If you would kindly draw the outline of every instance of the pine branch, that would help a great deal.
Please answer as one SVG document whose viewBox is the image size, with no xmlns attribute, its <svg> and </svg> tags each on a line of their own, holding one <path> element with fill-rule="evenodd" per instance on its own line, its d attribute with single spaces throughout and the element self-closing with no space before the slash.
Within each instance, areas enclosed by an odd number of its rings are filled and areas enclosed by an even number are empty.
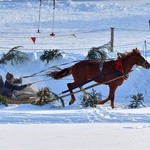
<svg viewBox="0 0 150 150">
<path fill-rule="evenodd" d="M 3 55 L 0 60 L 0 64 L 6 65 L 8 63 L 6 62 L 11 62 L 12 65 L 21 63 L 25 63 L 24 62 L 29 60 L 28 55 L 23 52 L 19 51 L 18 52 L 18 48 L 23 47 L 21 46 L 17 46 L 15 47 L 10 50 L 9 51 L 8 53 L 4 54 Z"/>
<path fill-rule="evenodd" d="M 142 103 L 144 102 L 144 98 L 142 93 L 139 93 L 136 95 L 129 96 L 134 100 L 131 100 L 130 103 L 129 108 L 136 108 L 141 105 L 145 107 L 147 107 Z"/>
<path fill-rule="evenodd" d="M 61 52 L 57 49 L 52 49 L 54 50 L 49 49 L 51 50 L 46 50 L 43 52 L 45 53 L 40 56 L 40 60 L 44 62 L 45 60 L 47 64 L 52 60 L 61 58 L 62 56 Z"/>
</svg>

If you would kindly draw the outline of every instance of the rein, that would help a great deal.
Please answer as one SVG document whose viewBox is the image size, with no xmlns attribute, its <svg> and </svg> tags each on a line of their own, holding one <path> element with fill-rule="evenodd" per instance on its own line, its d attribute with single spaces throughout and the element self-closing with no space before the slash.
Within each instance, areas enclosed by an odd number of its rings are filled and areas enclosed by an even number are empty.
<svg viewBox="0 0 150 150">
<path fill-rule="evenodd" d="M 142 63 L 142 62 L 139 58 L 138 61 L 140 61 L 142 64 L 142 68 L 143 66 L 145 69 L 145 65 L 147 61 L 146 60 Z"/>
<path fill-rule="evenodd" d="M 54 69 L 63 70 L 57 66 L 62 66 L 67 65 L 71 63 L 78 62 L 82 60 L 75 60 L 77 61 L 67 62 L 69 63 L 64 63 L 59 65 L 55 65 L 48 68 L 35 73 L 33 73 L 33 74 L 21 77 L 22 78 L 28 78 L 38 76 L 46 76 L 47 74 L 48 73 L 41 75 L 37 75 L 44 72 L 50 69 Z"/>
<path fill-rule="evenodd" d="M 46 80 L 41 80 L 30 83 L 31 84 L 39 83 L 40 82 L 49 81 L 51 79 L 44 79 Z"/>
</svg>

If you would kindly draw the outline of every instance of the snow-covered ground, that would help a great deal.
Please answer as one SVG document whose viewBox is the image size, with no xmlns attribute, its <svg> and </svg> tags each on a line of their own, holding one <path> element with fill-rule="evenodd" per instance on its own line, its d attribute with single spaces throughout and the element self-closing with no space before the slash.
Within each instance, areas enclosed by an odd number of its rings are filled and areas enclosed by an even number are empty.
<svg viewBox="0 0 150 150">
<path fill-rule="evenodd" d="M 105 150 L 121 150 L 119 149 L 126 150 L 140 150 L 142 149 L 149 150 L 149 133 L 150 127 L 149 125 L 133 124 L 120 124 L 116 123 L 112 124 L 101 123 L 87 124 L 53 124 L 21 125 L 0 125 L 0 133 L 1 131 L 0 140 L 0 145 L 2 149 L 9 150 L 18 150 L 20 149 L 25 150 L 29 149 L 30 150 L 34 149 L 37 150 L 45 149 L 46 150 L 52 149 L 61 150 L 96 150 L 100 149 Z"/>
<path fill-rule="evenodd" d="M 80 1 L 75 2 L 70 0 L 62 1 L 56 1 L 54 32 L 57 36 L 53 37 L 48 35 L 52 33 L 52 2 L 46 0 L 42 2 L 40 26 L 39 25 L 40 33 L 36 33 L 38 29 L 38 15 L 39 5 L 38 1 L 11 1 L 0 0 L 0 47 L 1 53 L 5 52 L 15 46 L 23 46 L 22 50 L 26 52 L 30 55 L 31 60 L 25 64 L 20 64 L 13 66 L 9 64 L 4 66 L 0 66 L 1 74 L 4 79 L 7 72 L 12 72 L 16 77 L 20 77 L 38 72 L 49 67 L 78 60 L 84 59 L 88 51 L 92 47 L 97 47 L 109 42 L 110 38 L 110 28 L 115 27 L 115 44 L 113 56 L 115 57 L 116 52 L 125 50 L 130 51 L 136 47 L 140 49 L 149 62 L 150 60 L 150 31 L 149 27 L 150 13 L 150 4 L 149 0 L 135 1 L 123 0 L 118 1 L 114 0 Z M 68 107 L 69 97 L 64 98 L 66 107 L 62 108 L 51 108 L 50 105 L 40 107 L 28 104 L 24 105 L 18 105 L 0 106 L 0 147 L 4 150 L 38 150 L 45 149 L 68 150 L 72 149 L 79 150 L 81 149 L 90 150 L 100 149 L 105 150 L 142 150 L 140 149 L 149 150 L 150 126 L 150 77 L 149 70 L 138 68 L 134 68 L 129 77 L 117 90 L 115 98 L 115 109 L 112 110 L 109 106 L 109 103 L 95 108 L 84 108 L 80 106 L 80 97 L 81 93 L 76 94 L 77 101 L 72 105 Z M 52 80 L 35 84 L 32 87 L 37 90 L 47 86 L 54 92 L 58 94 L 67 89 L 67 83 L 72 81 L 70 76 L 65 79 L 56 81 Z M 44 49 L 58 48 L 63 51 L 64 58 L 46 64 L 38 60 Z M 128 105 L 131 99 L 130 96 L 139 92 L 143 93 L 144 97 L 144 103 L 147 107 L 135 109 L 129 109 Z M 102 93 L 103 98 L 106 98 L 108 91 L 107 86 L 100 86 L 93 88 Z M 26 79 L 22 82 L 26 83 L 46 79 L 50 79 L 41 75 L 36 77 Z M 37 37 L 35 44 L 32 42 L 31 37 Z M 61 66 L 62 69 L 67 66 Z"/>
</svg>

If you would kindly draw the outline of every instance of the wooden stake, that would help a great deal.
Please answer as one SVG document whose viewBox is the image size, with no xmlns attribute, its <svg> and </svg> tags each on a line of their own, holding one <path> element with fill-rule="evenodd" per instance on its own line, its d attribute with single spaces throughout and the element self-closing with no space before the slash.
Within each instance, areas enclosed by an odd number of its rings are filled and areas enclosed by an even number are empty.
<svg viewBox="0 0 150 150">
<path fill-rule="evenodd" d="M 114 29 L 115 28 L 111 27 L 111 38 L 110 47 L 110 51 L 113 52 L 114 42 Z"/>
</svg>

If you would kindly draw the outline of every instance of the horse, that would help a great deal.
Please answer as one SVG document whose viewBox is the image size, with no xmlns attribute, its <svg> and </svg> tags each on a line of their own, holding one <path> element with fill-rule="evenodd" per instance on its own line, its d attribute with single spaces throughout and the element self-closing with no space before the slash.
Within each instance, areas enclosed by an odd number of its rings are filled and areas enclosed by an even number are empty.
<svg viewBox="0 0 150 150">
<path fill-rule="evenodd" d="M 98 60 L 85 60 L 78 62 L 70 67 L 62 69 L 61 71 L 55 71 L 48 73 L 48 76 L 52 77 L 52 78 L 57 80 L 67 76 L 72 75 L 74 80 L 73 84 L 72 82 L 67 84 L 68 88 L 68 90 L 70 93 L 71 99 L 69 103 L 69 105 L 73 104 L 76 101 L 73 91 L 75 88 L 79 87 L 82 92 L 86 95 L 87 94 L 85 90 L 84 90 L 82 86 L 87 83 L 91 81 L 95 81 L 99 84 L 104 84 L 109 86 L 109 92 L 108 97 L 104 100 L 98 102 L 97 105 L 106 103 L 106 102 L 110 100 L 112 109 L 114 108 L 114 104 L 115 94 L 116 89 L 123 83 L 126 78 L 127 80 L 127 75 L 131 72 L 134 65 L 140 66 L 145 68 L 148 69 L 150 68 L 150 63 L 147 61 L 145 59 L 137 48 L 135 48 L 130 52 L 124 53 L 120 53 L 118 54 L 118 58 L 115 60 L 104 61 Z"/>
</svg>

